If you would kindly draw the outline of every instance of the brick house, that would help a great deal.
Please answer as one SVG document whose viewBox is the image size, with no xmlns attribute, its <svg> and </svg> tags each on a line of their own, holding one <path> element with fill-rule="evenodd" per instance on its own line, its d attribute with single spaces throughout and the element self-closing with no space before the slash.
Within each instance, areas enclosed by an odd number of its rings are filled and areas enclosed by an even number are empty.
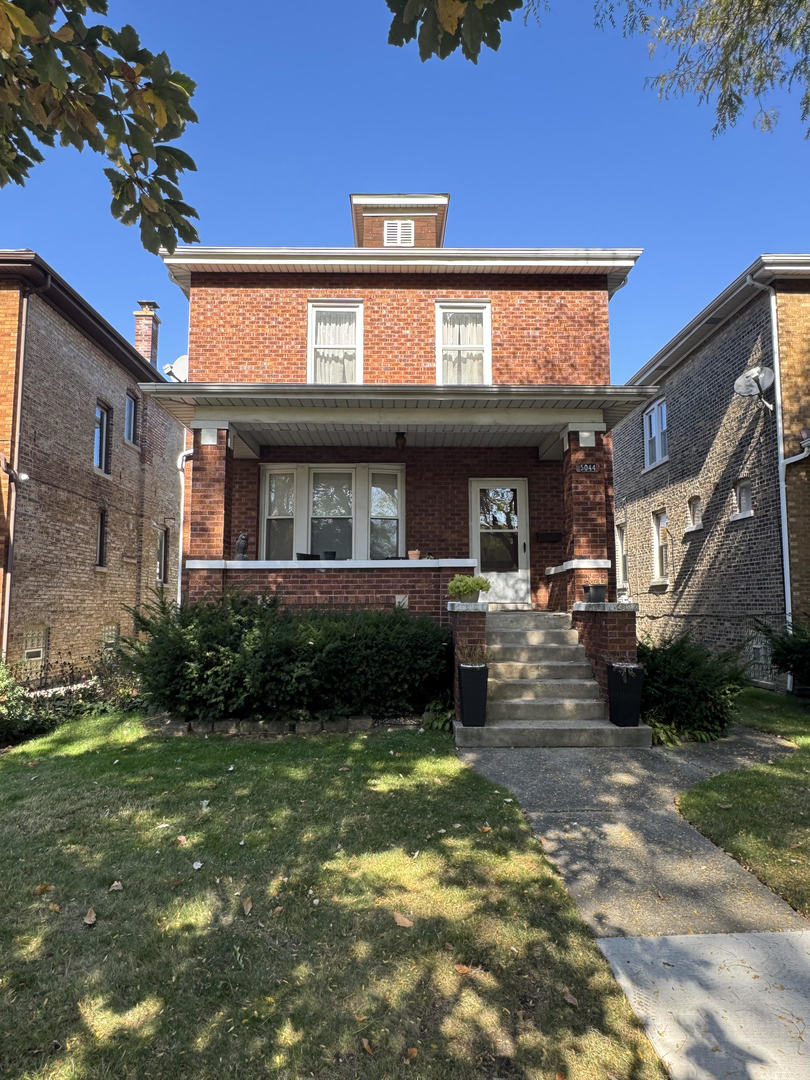
<svg viewBox="0 0 810 1080">
<path fill-rule="evenodd" d="M 79 664 L 133 629 L 130 609 L 138 606 L 157 588 L 176 593 L 181 487 L 176 465 L 185 437 L 182 426 L 140 391 L 139 384 L 165 382 L 156 368 L 158 318 L 153 304 L 146 302 L 135 315 L 137 348 L 127 342 L 39 256 L 30 251 L 0 251 L 0 362 L 3 374 L 0 398 L 0 496 L 3 505 L 0 604 L 3 656 L 29 679 L 68 657 Z"/>
<path fill-rule="evenodd" d="M 631 378 L 628 386 L 659 386 L 657 397 L 621 421 L 613 432 L 617 563 L 620 589 L 639 605 L 638 630 L 654 639 L 687 631 L 715 649 L 745 643 L 751 677 L 765 685 L 782 685 L 770 664 L 763 640 L 754 631 L 756 618 L 781 626 L 788 617 L 810 613 L 810 460 L 810 255 L 762 255 Z M 755 366 L 774 372 L 773 383 L 760 398 L 735 393 L 735 381 Z"/>
<path fill-rule="evenodd" d="M 646 387 L 613 387 L 609 379 L 608 303 L 641 254 L 636 250 L 445 248 L 443 244 L 449 198 L 445 195 L 352 195 L 353 248 L 184 248 L 165 258 L 170 275 L 190 299 L 188 384 L 143 386 L 141 390 L 193 431 L 193 456 L 186 466 L 185 587 L 192 598 L 233 585 L 261 592 L 278 589 L 288 604 L 398 605 L 448 621 L 446 584 L 455 573 L 479 571 L 490 580 L 489 606 L 570 612 L 584 581 L 613 582 L 612 470 L 607 432 L 652 392 Z"/>
</svg>

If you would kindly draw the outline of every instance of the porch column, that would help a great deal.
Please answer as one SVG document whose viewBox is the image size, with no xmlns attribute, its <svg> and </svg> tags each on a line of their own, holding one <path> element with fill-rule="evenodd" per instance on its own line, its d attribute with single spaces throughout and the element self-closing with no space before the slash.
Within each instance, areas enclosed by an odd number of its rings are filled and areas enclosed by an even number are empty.
<svg viewBox="0 0 810 1080">
<path fill-rule="evenodd" d="M 227 550 L 230 539 L 230 529 L 232 486 L 232 451 L 229 447 L 229 429 L 197 429 L 193 433 L 193 453 L 191 473 L 191 495 L 189 512 L 189 545 L 188 558 L 193 559 L 230 559 L 233 554 Z"/>
<path fill-rule="evenodd" d="M 563 490 L 564 530 L 562 567 L 555 567 L 549 583 L 552 608 L 570 611 L 574 602 L 583 599 L 582 585 L 588 583 L 609 583 L 613 541 L 608 522 L 613 520 L 608 498 L 612 489 L 612 461 L 609 437 L 599 433 L 568 432 L 563 454 Z M 586 436 L 582 441 L 593 441 L 593 445 L 581 445 L 581 435 Z"/>
</svg>

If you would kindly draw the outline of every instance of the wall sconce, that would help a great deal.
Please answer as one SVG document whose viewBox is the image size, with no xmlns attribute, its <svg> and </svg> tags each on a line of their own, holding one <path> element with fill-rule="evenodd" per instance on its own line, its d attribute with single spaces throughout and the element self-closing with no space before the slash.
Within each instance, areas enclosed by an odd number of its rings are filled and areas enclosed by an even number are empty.
<svg viewBox="0 0 810 1080">
<path fill-rule="evenodd" d="M 405 450 L 407 443 L 406 436 L 404 432 L 400 431 L 395 434 L 395 446 L 397 450 L 401 452 Z"/>
<path fill-rule="evenodd" d="M 13 484 L 24 483 L 29 479 L 29 474 L 22 472 L 18 472 L 12 468 L 5 455 L 0 452 L 0 468 L 9 478 L 9 482 Z"/>
</svg>

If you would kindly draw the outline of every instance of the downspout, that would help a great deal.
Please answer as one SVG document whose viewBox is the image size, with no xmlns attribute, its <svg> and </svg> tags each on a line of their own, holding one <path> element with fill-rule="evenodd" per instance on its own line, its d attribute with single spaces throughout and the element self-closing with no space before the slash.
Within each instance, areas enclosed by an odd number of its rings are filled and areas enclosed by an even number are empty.
<svg viewBox="0 0 810 1080">
<path fill-rule="evenodd" d="M 785 477 L 787 465 L 806 458 L 810 452 L 810 445 L 803 445 L 802 453 L 788 459 L 784 458 L 784 440 L 778 324 L 777 300 L 775 288 L 755 280 L 752 275 L 748 275 L 746 283 L 767 292 L 770 298 L 772 354 L 775 377 L 775 411 L 776 425 L 780 521 L 786 623 L 789 630 L 792 622 L 792 595 Z M 787 690 L 792 693 L 793 685 L 793 675 L 787 674 Z"/>
<path fill-rule="evenodd" d="M 17 379 L 17 390 L 15 403 L 14 432 L 14 442 L 11 451 L 11 466 L 14 471 L 19 472 L 19 460 L 21 433 L 24 364 L 26 346 L 29 299 L 31 295 L 39 295 L 49 290 L 52 280 L 50 272 L 46 272 L 44 281 L 37 288 L 23 288 L 20 321 L 21 325 L 18 348 Z M 17 483 L 9 480 L 8 487 L 9 497 L 8 520 L 8 544 L 3 594 L 2 631 L 1 651 L 3 662 L 7 660 L 8 642 L 10 627 L 10 604 L 17 501 Z"/>
<path fill-rule="evenodd" d="M 179 475 L 181 490 L 178 548 L 177 598 L 178 606 L 181 602 L 183 553 L 184 519 L 185 485 L 184 467 L 186 463 L 193 455 L 193 450 L 184 450 L 178 456 L 176 465 Z"/>
</svg>

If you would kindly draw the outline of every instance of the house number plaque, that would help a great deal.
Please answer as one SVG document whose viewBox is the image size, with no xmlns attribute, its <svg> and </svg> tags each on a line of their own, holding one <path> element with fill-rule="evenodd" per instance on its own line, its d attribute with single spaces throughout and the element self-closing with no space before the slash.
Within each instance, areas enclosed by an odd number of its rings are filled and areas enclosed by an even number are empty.
<svg viewBox="0 0 810 1080">
<path fill-rule="evenodd" d="M 575 466 L 575 471 L 578 473 L 595 473 L 599 471 L 599 465 L 592 463 L 586 463 L 584 464 L 579 464 Z"/>
</svg>

